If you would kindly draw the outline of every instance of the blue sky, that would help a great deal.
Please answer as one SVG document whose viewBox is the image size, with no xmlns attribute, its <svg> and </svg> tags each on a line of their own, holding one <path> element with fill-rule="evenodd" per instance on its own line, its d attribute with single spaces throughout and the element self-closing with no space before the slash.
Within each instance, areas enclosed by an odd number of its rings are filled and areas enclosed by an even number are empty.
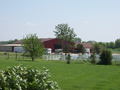
<svg viewBox="0 0 120 90">
<path fill-rule="evenodd" d="M 98 41 L 106 42 L 115 41 L 115 40 L 120 38 L 120 0 L 0 0 L 0 41 L 4 41 L 14 39 L 21 39 L 28 34 L 32 34 L 36 33 L 39 38 L 55 38 L 54 34 L 55 26 L 59 24 L 66 23 L 70 26 L 68 27 L 74 28 L 74 32 L 78 35 L 76 36 L 79 37 L 84 41 L 94 40 L 100 42 Z"/>
</svg>

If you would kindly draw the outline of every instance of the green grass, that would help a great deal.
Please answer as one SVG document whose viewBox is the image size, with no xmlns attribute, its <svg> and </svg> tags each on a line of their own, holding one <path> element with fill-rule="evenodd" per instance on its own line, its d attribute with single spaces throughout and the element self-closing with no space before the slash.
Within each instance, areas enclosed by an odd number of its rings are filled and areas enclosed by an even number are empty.
<svg viewBox="0 0 120 90">
<path fill-rule="evenodd" d="M 72 61 L 70 65 L 66 64 L 66 61 L 43 61 L 39 59 L 36 59 L 38 60 L 32 62 L 31 59 L 17 59 L 19 60 L 11 59 L 0 59 L 0 69 L 13 66 L 19 64 L 19 63 L 24 65 L 25 66 L 29 65 L 34 66 L 35 66 L 40 70 L 43 66 L 49 69 L 50 69 L 51 77 L 52 80 L 57 81 L 62 90 L 120 90 L 120 66 L 106 65 L 100 65 L 82 64 L 77 64 L 80 62 L 74 62 Z"/>
</svg>

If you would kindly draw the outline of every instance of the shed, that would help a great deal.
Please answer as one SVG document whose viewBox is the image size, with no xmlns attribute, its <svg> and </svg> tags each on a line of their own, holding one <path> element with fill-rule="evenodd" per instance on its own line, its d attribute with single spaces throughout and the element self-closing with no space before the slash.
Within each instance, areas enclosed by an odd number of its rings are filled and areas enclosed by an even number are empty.
<svg viewBox="0 0 120 90">
<path fill-rule="evenodd" d="M 10 52 L 14 52 L 14 47 L 22 47 L 22 45 L 20 44 L 6 44 L 4 45 L 0 45 L 0 51 Z"/>
</svg>

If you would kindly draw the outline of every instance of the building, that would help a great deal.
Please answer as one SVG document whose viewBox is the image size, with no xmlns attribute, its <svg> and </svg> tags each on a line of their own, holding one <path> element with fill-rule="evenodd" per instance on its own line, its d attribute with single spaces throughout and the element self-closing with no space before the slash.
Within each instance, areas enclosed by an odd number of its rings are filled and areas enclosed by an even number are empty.
<svg viewBox="0 0 120 90">
<path fill-rule="evenodd" d="M 60 41 L 59 42 L 57 38 L 42 38 L 40 39 L 40 42 L 43 42 L 45 48 L 51 48 L 51 50 L 52 52 L 55 52 L 55 49 L 62 49 L 62 47 L 63 45 L 58 44 L 60 43 Z M 21 44 L 22 44 L 22 40 L 14 42 L 12 44 L 2 45 L 0 46 L 0 51 L 10 51 L 10 52 L 14 52 L 14 47 L 16 47 L 19 46 L 20 48 Z M 88 48 L 91 49 L 92 45 L 90 43 L 72 43 L 72 42 L 66 42 L 72 45 L 72 46 L 74 46 L 72 49 L 72 50 L 75 50 L 76 47 L 77 47 L 77 44 L 82 44 L 84 46 L 85 49 L 88 49 Z M 74 46 L 75 45 L 75 46 Z"/>
<path fill-rule="evenodd" d="M 9 52 L 14 52 L 14 47 L 21 47 L 23 45 L 19 44 L 6 44 L 4 45 L 0 45 L 0 51 Z"/>
<path fill-rule="evenodd" d="M 42 38 L 41 37 L 40 42 L 43 42 L 45 48 L 51 48 L 51 51 L 54 52 L 55 52 L 55 49 L 62 49 L 62 45 L 58 44 L 60 43 L 60 39 L 59 42 L 57 38 Z M 18 41 L 12 43 L 14 44 L 21 44 L 22 42 L 22 40 Z M 74 43 L 70 43 L 73 45 L 74 45 Z"/>
<path fill-rule="evenodd" d="M 92 44 L 88 43 L 75 43 L 75 47 L 76 49 L 78 44 L 82 44 L 86 51 L 87 52 L 91 52 L 91 50 Z"/>
</svg>

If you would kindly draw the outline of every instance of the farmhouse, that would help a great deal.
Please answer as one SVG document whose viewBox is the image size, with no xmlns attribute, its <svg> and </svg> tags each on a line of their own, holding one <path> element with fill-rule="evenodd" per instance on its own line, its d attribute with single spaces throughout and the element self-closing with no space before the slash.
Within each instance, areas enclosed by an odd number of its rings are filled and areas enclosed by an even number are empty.
<svg viewBox="0 0 120 90">
<path fill-rule="evenodd" d="M 57 38 L 42 38 L 41 37 L 40 42 L 43 42 L 45 48 L 51 48 L 52 52 L 55 52 L 55 49 L 62 49 L 62 45 L 59 44 L 60 40 L 59 42 Z M 14 47 L 18 47 L 16 46 L 20 47 L 22 43 L 22 40 L 14 42 L 12 44 L 2 45 L 0 45 L 0 51 L 5 51 L 14 52 Z M 91 49 L 92 45 L 89 43 L 73 43 L 69 42 L 70 44 L 74 46 L 74 45 L 76 46 L 72 49 L 76 50 L 75 49 L 77 46 L 77 44 L 82 44 L 83 45 L 85 49 Z"/>
</svg>

